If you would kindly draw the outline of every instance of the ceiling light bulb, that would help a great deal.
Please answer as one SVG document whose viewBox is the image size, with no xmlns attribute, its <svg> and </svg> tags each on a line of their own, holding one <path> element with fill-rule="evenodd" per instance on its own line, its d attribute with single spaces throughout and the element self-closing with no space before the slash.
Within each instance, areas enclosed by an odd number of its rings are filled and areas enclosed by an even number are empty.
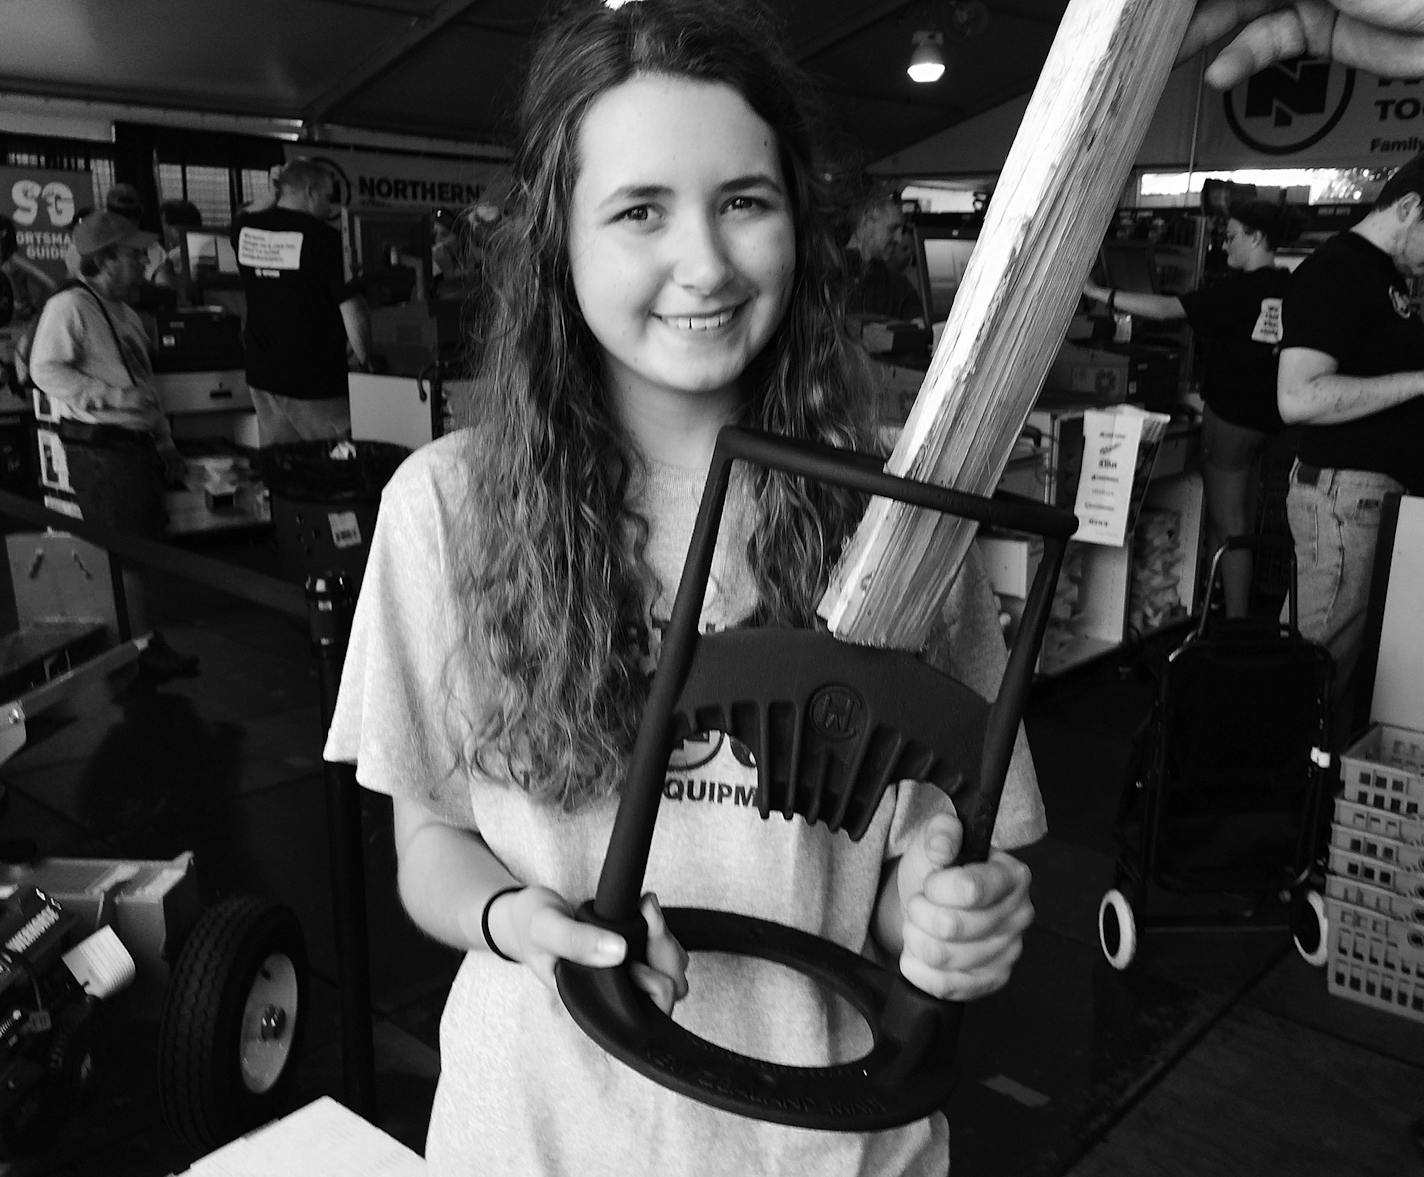
<svg viewBox="0 0 1424 1177">
<path fill-rule="evenodd" d="M 945 73 L 945 65 L 941 50 L 943 35 L 937 31 L 918 31 L 913 35 L 914 47 L 906 72 L 915 83 L 927 84 L 938 81 Z"/>
</svg>

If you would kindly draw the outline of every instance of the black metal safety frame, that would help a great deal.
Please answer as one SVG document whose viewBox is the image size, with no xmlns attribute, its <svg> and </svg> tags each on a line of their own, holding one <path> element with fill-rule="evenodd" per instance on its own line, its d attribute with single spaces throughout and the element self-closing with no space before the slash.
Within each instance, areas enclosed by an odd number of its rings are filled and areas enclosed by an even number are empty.
<svg viewBox="0 0 1424 1177">
<path fill-rule="evenodd" d="M 630 961 L 645 952 L 646 930 L 638 908 L 669 755 L 679 740 L 694 732 L 719 729 L 744 742 L 756 755 L 758 812 L 820 823 L 858 840 L 891 784 L 906 778 L 930 781 L 952 798 L 965 827 L 960 863 L 986 858 L 998 805 L 1068 538 L 1078 525 L 1071 512 L 1007 495 L 985 498 L 887 474 L 879 458 L 728 426 L 719 435 L 664 644 L 635 744 L 595 897 L 580 909 L 579 917 L 627 937 Z M 997 696 L 992 703 L 908 652 L 853 646 L 824 632 L 758 629 L 699 635 L 698 625 L 733 462 L 743 462 L 1044 538 L 1044 551 Z M 686 950 L 740 954 L 774 961 L 814 979 L 848 1000 L 872 1029 L 873 1045 L 864 1056 L 841 1065 L 793 1067 L 738 1054 L 684 1031 L 633 984 L 627 964 L 599 970 L 561 961 L 556 971 L 560 994 L 579 1026 L 616 1058 L 666 1087 L 710 1105 L 762 1120 L 820 1129 L 871 1131 L 910 1122 L 943 1107 L 954 1087 L 960 1004 L 927 996 L 897 973 L 839 945 L 786 926 L 735 913 L 673 907 L 664 911 L 669 927 Z"/>
</svg>

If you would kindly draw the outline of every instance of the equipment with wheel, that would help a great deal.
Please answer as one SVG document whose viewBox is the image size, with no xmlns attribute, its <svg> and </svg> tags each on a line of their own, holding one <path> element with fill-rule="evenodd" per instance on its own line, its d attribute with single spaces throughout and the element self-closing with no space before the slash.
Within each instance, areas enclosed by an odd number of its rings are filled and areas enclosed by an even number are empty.
<svg viewBox="0 0 1424 1177">
<path fill-rule="evenodd" d="M 0 1157 L 20 1158 L 49 1144 L 94 1070 L 90 1048 L 95 1026 L 110 1015 L 154 1025 L 158 1036 L 157 1090 L 163 1119 L 178 1140 L 204 1153 L 289 1110 L 286 1103 L 307 1016 L 308 961 L 301 928 L 291 908 L 254 896 L 235 896 L 203 910 L 191 853 L 166 861 L 48 858 L 9 867 L 0 876 Z"/>
<path fill-rule="evenodd" d="M 1330 696 L 1333 665 L 1327 650 L 1302 638 L 1297 626 L 1293 553 L 1289 580 L 1287 617 L 1227 619 L 1209 607 L 1224 553 L 1233 548 L 1258 549 L 1262 541 L 1236 536 L 1214 555 L 1207 604 L 1193 633 L 1169 657 L 1160 674 L 1153 710 L 1138 736 L 1116 823 L 1119 852 L 1113 882 L 1099 906 L 1099 936 L 1104 955 L 1115 969 L 1128 969 L 1140 951 L 1142 934 L 1152 928 L 1262 922 L 1262 914 L 1279 907 L 1305 960 L 1324 964 L 1327 941 L 1320 888 L 1331 759 Z M 1201 902 L 1178 903 L 1170 916 L 1155 911 L 1151 903 L 1158 889 L 1188 896 L 1232 897 L 1235 904 L 1208 910 Z"/>
<path fill-rule="evenodd" d="M 728 427 L 719 435 L 662 652 L 633 752 L 596 895 L 578 914 L 627 938 L 630 959 L 640 958 L 646 935 L 638 905 L 668 759 L 678 740 L 700 731 L 723 731 L 748 747 L 757 760 L 759 815 L 801 819 L 859 839 L 889 785 L 906 778 L 929 781 L 952 798 L 965 827 L 961 863 L 984 859 L 1067 537 L 1077 528 L 1072 514 L 1025 500 L 986 499 L 884 474 L 877 459 Z M 823 632 L 744 630 L 701 636 L 697 628 L 734 459 L 1044 537 L 1045 551 L 997 697 L 993 704 L 908 653 L 851 646 Z M 664 918 L 685 950 L 754 956 L 795 969 L 843 996 L 868 1023 L 874 1043 L 863 1057 L 838 1065 L 806 1068 L 779 1064 L 728 1051 L 681 1028 L 633 985 L 627 965 L 597 970 L 562 961 L 556 968 L 560 994 L 579 1026 L 617 1059 L 672 1090 L 716 1107 L 766 1121 L 820 1129 L 867 1132 L 910 1122 L 943 1107 L 953 1089 L 960 1005 L 928 997 L 893 970 L 802 931 L 735 913 L 669 907 Z"/>
<path fill-rule="evenodd" d="M 238 896 L 207 909 L 189 935 L 176 966 L 159 1031 L 159 1091 L 164 1120 L 185 1142 L 206 1149 L 228 1140 L 281 1114 L 307 1016 L 307 956 L 299 923 L 290 908 L 252 896 Z"/>
</svg>

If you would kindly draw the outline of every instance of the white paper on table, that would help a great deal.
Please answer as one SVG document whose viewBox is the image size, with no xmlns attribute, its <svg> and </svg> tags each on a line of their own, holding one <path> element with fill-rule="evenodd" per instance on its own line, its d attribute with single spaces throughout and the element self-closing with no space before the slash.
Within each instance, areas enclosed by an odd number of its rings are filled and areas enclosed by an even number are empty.
<svg viewBox="0 0 1424 1177">
<path fill-rule="evenodd" d="M 1084 450 L 1074 511 L 1080 521 L 1074 540 L 1109 546 L 1121 546 L 1125 541 L 1139 448 L 1145 420 L 1141 414 L 1094 410 L 1087 410 L 1083 422 Z"/>
<path fill-rule="evenodd" d="M 184 1177 L 425 1177 L 424 1159 L 329 1096 L 320 1099 L 204 1157 L 184 1171 Z"/>
</svg>

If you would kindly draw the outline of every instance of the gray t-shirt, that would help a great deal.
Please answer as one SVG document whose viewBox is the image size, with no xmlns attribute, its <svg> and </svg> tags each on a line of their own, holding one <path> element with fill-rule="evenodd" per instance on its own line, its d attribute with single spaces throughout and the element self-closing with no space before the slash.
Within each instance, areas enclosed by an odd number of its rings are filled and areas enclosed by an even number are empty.
<svg viewBox="0 0 1424 1177">
<path fill-rule="evenodd" d="M 675 1095 L 608 1057 L 579 1031 L 558 1000 L 526 969 L 478 950 L 467 954 L 450 992 L 441 1024 L 441 1073 L 426 1148 L 430 1174 L 608 1175 L 793 1174 L 942 1177 L 947 1163 L 948 1127 L 939 1114 L 895 1131 L 862 1135 L 804 1130 L 753 1121 Z M 476 830 L 518 879 L 550 887 L 575 902 L 593 895 L 617 801 L 588 806 L 571 815 L 532 802 L 518 789 L 457 772 L 450 717 L 480 700 L 483 687 L 470 659 L 452 658 L 465 631 L 454 575 L 481 551 L 466 513 L 467 471 L 477 452 L 465 433 L 423 447 L 405 463 L 385 489 L 325 756 L 354 763 L 363 786 L 413 799 L 455 824 Z M 698 906 L 746 913 L 807 930 L 859 952 L 865 947 L 884 861 L 900 854 L 912 830 L 947 803 L 934 788 L 890 789 L 860 842 L 801 821 L 760 820 L 754 806 L 755 770 L 746 751 L 715 734 L 679 747 L 670 764 L 644 884 L 667 906 Z M 789 969 L 740 958 L 699 954 L 689 968 L 690 991 L 674 1016 L 692 1031 L 734 1050 L 798 1066 L 842 1061 L 864 1052 L 869 1038 L 857 1018 Z M 649 607 L 650 664 L 676 588 L 702 487 L 702 476 L 654 465 L 637 498 L 650 523 L 648 559 L 659 584 Z M 702 621 L 705 627 L 722 628 L 746 618 L 756 598 L 744 551 L 753 512 L 745 484 L 734 478 Z M 962 576 L 949 643 L 958 676 L 991 694 L 1004 658 L 994 610 L 981 574 Z M 1044 833 L 1043 813 L 1025 744 L 1020 744 L 1002 805 L 995 839 L 1005 846 L 1026 844 Z"/>
</svg>

